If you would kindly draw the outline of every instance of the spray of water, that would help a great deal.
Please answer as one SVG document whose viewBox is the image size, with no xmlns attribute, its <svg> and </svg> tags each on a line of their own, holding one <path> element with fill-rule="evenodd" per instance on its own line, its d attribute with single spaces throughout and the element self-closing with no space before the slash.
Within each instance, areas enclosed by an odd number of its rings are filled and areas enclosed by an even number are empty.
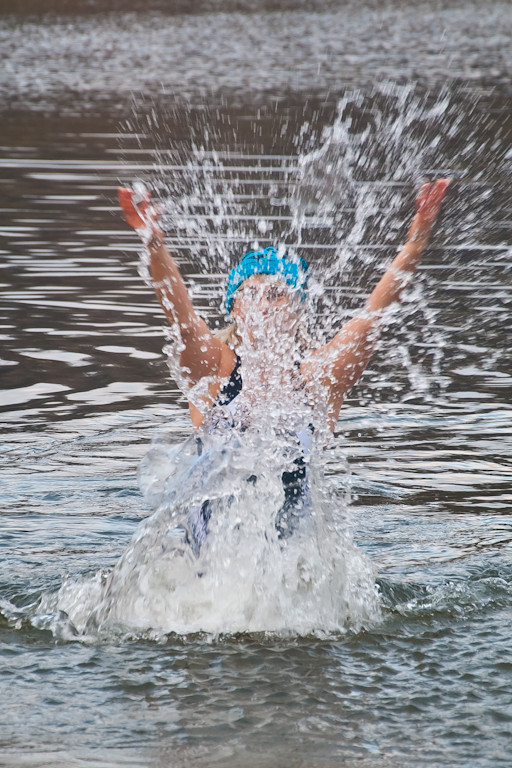
<svg viewBox="0 0 512 768">
<path fill-rule="evenodd" d="M 316 382 L 305 388 L 295 363 L 300 353 L 307 356 L 300 330 L 301 301 L 291 295 L 288 309 L 280 314 L 266 312 L 253 300 L 253 309 L 238 326 L 244 390 L 228 407 L 219 406 L 207 412 L 204 425 L 183 444 L 176 446 L 162 438 L 155 443 L 142 463 L 139 480 L 144 496 L 153 513 L 145 520 L 108 578 L 93 592 L 94 604 L 89 614 L 67 584 L 57 602 L 72 620 L 76 630 L 88 636 L 120 631 L 198 633 L 269 631 L 283 633 L 337 632 L 366 625 L 378 619 L 380 611 L 373 568 L 352 542 L 346 508 L 322 472 L 322 448 L 326 441 L 327 419 L 324 391 Z M 201 405 L 201 397 L 189 391 L 191 398 Z M 283 331 L 282 314 L 289 320 Z"/>
<path fill-rule="evenodd" d="M 244 389 L 233 408 L 216 408 L 200 431 L 181 445 L 171 444 L 164 435 L 156 440 L 141 466 L 140 482 L 150 513 L 111 573 L 64 585 L 58 594 L 44 596 L 39 612 L 64 611 L 78 633 L 94 635 L 115 630 L 173 632 L 333 632 L 364 626 L 380 618 L 380 604 L 373 567 L 351 540 L 348 498 L 339 491 L 340 478 L 326 476 L 326 397 L 320 385 L 305 390 L 290 373 L 315 345 L 332 336 L 372 287 L 376 268 L 403 237 L 406 217 L 410 217 L 415 186 L 426 177 L 452 175 L 464 183 L 460 153 L 453 153 L 468 122 L 447 95 L 418 97 L 413 88 L 385 86 L 370 94 L 349 93 L 339 102 L 334 120 L 319 138 L 316 127 L 305 122 L 293 141 L 295 154 L 285 154 L 276 131 L 274 157 L 255 154 L 230 123 L 215 135 L 206 119 L 188 121 L 188 141 L 169 148 L 170 139 L 161 135 L 152 183 L 164 205 L 163 221 L 174 254 L 187 257 L 207 279 L 187 277 L 197 304 L 213 325 L 220 322 L 224 275 L 246 246 L 260 247 L 271 243 L 305 255 L 313 265 L 308 298 L 300 319 L 301 334 L 293 327 L 288 335 L 261 314 L 239 327 Z M 427 397 L 432 379 L 438 379 L 444 341 L 434 329 L 435 317 L 417 284 L 405 299 L 405 316 L 413 319 L 395 345 L 389 360 L 406 368 L 414 394 Z M 282 475 L 302 464 L 307 477 L 299 505 L 287 507 Z M 453 206 L 450 219 L 459 215 L 456 242 L 462 244 L 475 223 Z M 201 407 L 204 400 L 201 386 L 192 391 L 174 366 L 172 371 L 186 396 Z M 177 328 L 169 329 L 169 361 L 176 361 L 181 342 Z M 411 340 L 415 349 L 436 348 L 431 358 L 411 357 Z M 310 438 L 306 459 L 300 436 L 306 431 Z M 156 133 L 158 117 L 148 118 L 151 132 Z M 392 307 L 387 320 L 392 327 L 398 311 Z M 468 135 L 463 153 L 475 150 Z M 146 261 L 142 258 L 142 273 L 148 278 Z M 478 196 L 473 194 L 473 211 L 478 209 Z"/>
</svg>

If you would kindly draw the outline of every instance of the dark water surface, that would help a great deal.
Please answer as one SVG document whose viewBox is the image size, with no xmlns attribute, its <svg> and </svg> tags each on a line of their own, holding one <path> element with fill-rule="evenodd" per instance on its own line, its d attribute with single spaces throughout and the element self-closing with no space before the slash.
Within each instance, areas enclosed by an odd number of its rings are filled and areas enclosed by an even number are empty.
<svg viewBox="0 0 512 768">
<path fill-rule="evenodd" d="M 324 3 L 299 11 L 278 3 L 253 13 L 245 4 L 202 7 L 188 16 L 178 6 L 117 4 L 104 14 L 91 2 L 77 16 L 64 1 L 42 14 L 42 4 L 26 0 L 0 16 L 0 288 L 1 378 L 0 765 L 13 766 L 422 766 L 510 766 L 512 762 L 512 363 L 511 177 L 510 4 L 466 2 L 365 5 Z M 417 182 L 447 174 L 455 178 L 443 216 L 421 267 L 421 294 L 413 294 L 343 411 L 325 465 L 344 488 L 350 463 L 354 538 L 377 568 L 383 619 L 361 631 L 318 635 L 148 636 L 82 643 L 59 613 L 42 611 L 40 598 L 56 592 L 64 579 L 101 578 L 123 552 L 144 510 L 135 474 L 155 432 L 165 426 L 178 442 L 189 433 L 188 414 L 161 352 L 163 316 L 137 271 L 139 245 L 116 211 L 116 186 L 143 178 L 162 193 L 198 192 L 201 200 L 182 210 L 168 236 L 201 310 L 213 323 L 220 322 L 226 267 L 241 246 L 257 237 L 298 239 L 295 213 L 303 211 L 302 250 L 325 289 L 317 304 L 321 329 L 358 307 L 374 276 L 404 238 Z M 375 201 L 375 211 L 365 208 L 356 190 Z M 355 236 L 359 212 L 364 225 Z"/>
</svg>

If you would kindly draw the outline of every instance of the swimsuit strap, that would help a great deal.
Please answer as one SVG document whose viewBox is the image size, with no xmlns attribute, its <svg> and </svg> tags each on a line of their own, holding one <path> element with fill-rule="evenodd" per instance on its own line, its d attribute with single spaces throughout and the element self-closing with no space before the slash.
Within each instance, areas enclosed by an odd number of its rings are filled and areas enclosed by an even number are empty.
<svg viewBox="0 0 512 768">
<path fill-rule="evenodd" d="M 236 364 L 232 371 L 228 382 L 221 389 L 216 402 L 215 405 L 220 405 L 225 406 L 232 402 L 242 390 L 242 379 L 240 371 L 241 361 L 240 357 L 236 354 Z"/>
</svg>

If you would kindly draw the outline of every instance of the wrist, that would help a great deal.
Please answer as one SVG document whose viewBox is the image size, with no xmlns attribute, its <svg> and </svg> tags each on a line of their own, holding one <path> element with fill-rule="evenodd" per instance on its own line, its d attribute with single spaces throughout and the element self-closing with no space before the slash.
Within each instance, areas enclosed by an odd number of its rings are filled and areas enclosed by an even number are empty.
<svg viewBox="0 0 512 768">
<path fill-rule="evenodd" d="M 151 250 L 156 250 L 164 245 L 164 233 L 158 226 L 154 225 L 149 228 L 146 228 L 139 233 L 146 244 Z"/>
<path fill-rule="evenodd" d="M 408 241 L 425 245 L 429 238 L 433 222 L 427 221 L 419 214 L 417 214 L 409 229 L 408 236 Z"/>
</svg>

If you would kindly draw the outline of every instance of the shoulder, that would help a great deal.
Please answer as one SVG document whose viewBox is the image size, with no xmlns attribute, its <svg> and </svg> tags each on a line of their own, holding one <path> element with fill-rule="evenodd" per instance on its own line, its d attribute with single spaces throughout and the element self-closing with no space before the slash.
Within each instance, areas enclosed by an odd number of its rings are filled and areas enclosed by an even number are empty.
<svg viewBox="0 0 512 768">
<path fill-rule="evenodd" d="M 233 350 L 225 344 L 222 344 L 221 353 L 217 373 L 208 377 L 208 385 L 206 391 L 201 397 L 204 403 L 204 411 L 203 406 L 199 407 L 189 400 L 189 409 L 192 422 L 195 427 L 200 427 L 203 422 L 204 418 L 206 412 L 215 405 L 223 389 L 231 383 L 231 379 L 235 376 L 238 370 L 239 363 L 239 359 Z M 224 384 L 228 378 L 228 385 Z"/>
</svg>

